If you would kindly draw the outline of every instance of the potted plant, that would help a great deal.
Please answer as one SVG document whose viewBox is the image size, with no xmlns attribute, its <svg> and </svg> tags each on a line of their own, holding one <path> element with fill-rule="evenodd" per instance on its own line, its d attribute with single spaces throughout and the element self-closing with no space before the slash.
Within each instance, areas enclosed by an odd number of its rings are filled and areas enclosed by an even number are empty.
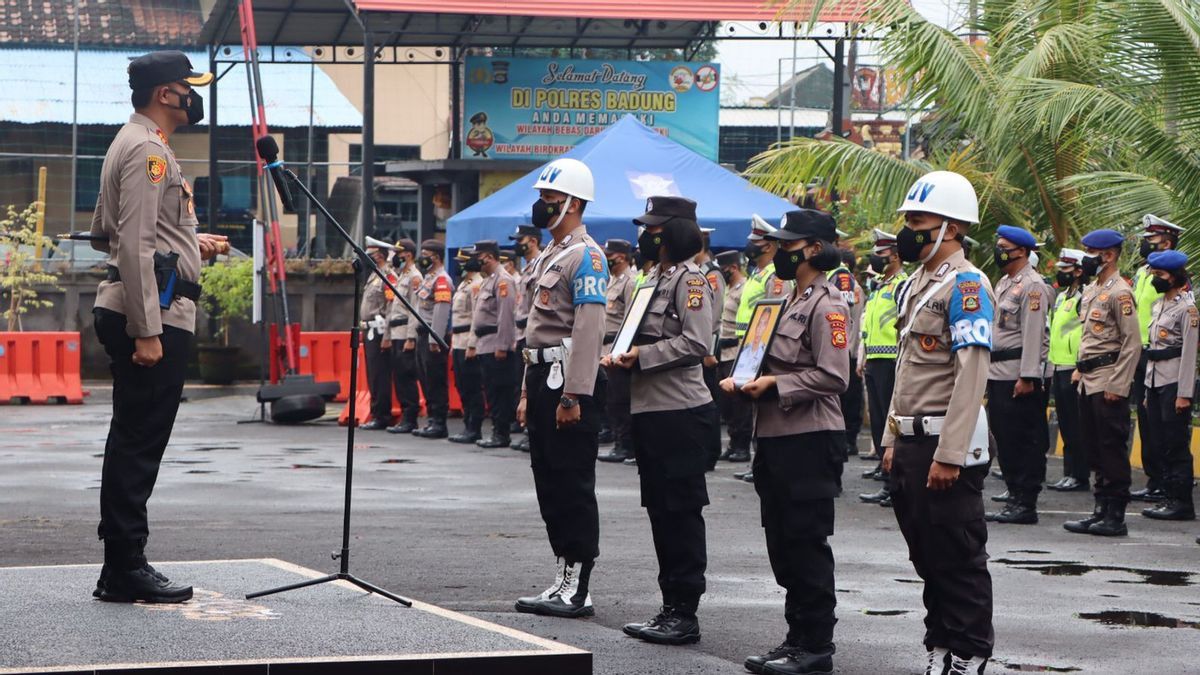
<svg viewBox="0 0 1200 675">
<path fill-rule="evenodd" d="M 247 257 L 236 261 L 220 262 L 201 268 L 200 281 L 203 290 L 200 301 L 202 306 L 216 325 L 213 343 L 198 345 L 198 361 L 202 381 L 208 384 L 230 384 L 235 379 L 240 348 L 229 344 L 231 323 L 235 319 L 248 319 L 253 302 L 253 261 Z"/>
</svg>

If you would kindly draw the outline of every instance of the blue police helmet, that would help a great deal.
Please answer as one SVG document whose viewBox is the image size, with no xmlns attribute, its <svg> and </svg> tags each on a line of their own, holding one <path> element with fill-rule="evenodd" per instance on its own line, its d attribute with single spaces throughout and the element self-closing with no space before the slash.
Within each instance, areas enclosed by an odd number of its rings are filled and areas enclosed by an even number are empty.
<svg viewBox="0 0 1200 675">
<path fill-rule="evenodd" d="M 1096 249 L 1104 249 L 1120 247 L 1124 242 L 1124 236 L 1120 233 L 1111 229 L 1098 229 L 1084 235 L 1081 241 L 1084 247 Z"/>
<path fill-rule="evenodd" d="M 1188 256 L 1180 251 L 1172 250 L 1152 252 L 1147 261 L 1151 268 L 1171 272 L 1176 272 L 1185 269 L 1188 262 Z"/>
<path fill-rule="evenodd" d="M 1019 246 L 1031 250 L 1029 251 L 1037 250 L 1038 244 L 1034 236 L 1028 231 L 1019 227 L 1008 225 L 1000 225 L 997 229 L 997 237 L 1005 239 Z"/>
</svg>

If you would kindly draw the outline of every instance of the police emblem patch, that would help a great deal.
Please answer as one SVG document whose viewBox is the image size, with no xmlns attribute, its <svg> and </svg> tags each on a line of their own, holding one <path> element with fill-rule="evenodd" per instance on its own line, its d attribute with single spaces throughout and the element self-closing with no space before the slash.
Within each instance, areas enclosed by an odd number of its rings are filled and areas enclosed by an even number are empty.
<svg viewBox="0 0 1200 675">
<path fill-rule="evenodd" d="M 918 342 L 920 347 L 923 351 L 930 352 L 934 351 L 938 345 L 938 341 L 937 337 L 929 335 L 922 335 L 918 337 Z"/>
<path fill-rule="evenodd" d="M 1041 295 L 1040 291 L 1031 291 L 1029 294 L 1029 307 L 1030 311 L 1040 311 Z"/>
<path fill-rule="evenodd" d="M 776 278 L 773 283 L 772 295 L 782 295 L 784 291 L 784 282 L 780 279 Z"/>
<path fill-rule="evenodd" d="M 1134 309 L 1132 299 L 1128 297 L 1123 297 L 1119 299 L 1120 310 L 1123 316 L 1128 316 L 1132 315 Z"/>
<path fill-rule="evenodd" d="M 705 281 L 699 278 L 693 277 L 689 277 L 686 281 L 687 286 L 692 287 L 700 287 L 704 285 Z"/>
<path fill-rule="evenodd" d="M 508 296 L 508 286 L 507 281 L 502 280 L 498 282 L 497 289 L 499 297 L 504 298 Z"/>
<path fill-rule="evenodd" d="M 689 310 L 697 311 L 702 307 L 703 299 L 703 291 L 699 289 L 689 289 L 688 292 L 687 306 Z"/>
<path fill-rule="evenodd" d="M 1101 323 L 1093 323 L 1092 326 L 1094 332 L 1099 333 L 1103 332 L 1105 326 Z"/>
<path fill-rule="evenodd" d="M 1110 296 L 1106 293 L 1099 295 L 1098 301 L 1102 302 L 1107 302 Z"/>
<path fill-rule="evenodd" d="M 979 292 L 981 288 L 981 283 L 976 281 L 961 281 L 957 285 L 962 298 L 962 307 L 965 312 L 977 312 L 980 308 L 980 303 Z"/>
<path fill-rule="evenodd" d="M 540 291 L 539 299 L 540 303 L 544 305 L 549 304 L 550 300 L 550 293 L 548 289 L 544 289 Z"/>
<path fill-rule="evenodd" d="M 589 251 L 590 254 L 592 269 L 597 272 L 603 271 L 603 262 L 598 252 L 594 250 Z"/>
<path fill-rule="evenodd" d="M 1158 335 L 1160 339 L 1165 339 L 1169 337 L 1169 331 L 1160 328 Z"/>
<path fill-rule="evenodd" d="M 161 182 L 166 173 L 167 163 L 163 157 L 155 155 L 150 155 L 147 159 L 147 166 L 146 170 L 149 179 L 152 184 L 157 184 Z"/>
<path fill-rule="evenodd" d="M 1092 310 L 1091 315 L 1090 313 L 1090 318 L 1095 320 L 1099 320 L 1102 318 L 1102 314 L 1100 310 Z"/>
<path fill-rule="evenodd" d="M 711 288 L 715 292 L 717 291 L 719 283 L 719 276 L 714 272 L 710 272 L 706 277 Z"/>
<path fill-rule="evenodd" d="M 832 312 L 825 315 L 831 331 L 831 342 L 834 347 L 838 349 L 846 349 L 848 344 L 848 339 L 846 325 L 846 318 L 845 314 L 838 312 Z"/>
</svg>

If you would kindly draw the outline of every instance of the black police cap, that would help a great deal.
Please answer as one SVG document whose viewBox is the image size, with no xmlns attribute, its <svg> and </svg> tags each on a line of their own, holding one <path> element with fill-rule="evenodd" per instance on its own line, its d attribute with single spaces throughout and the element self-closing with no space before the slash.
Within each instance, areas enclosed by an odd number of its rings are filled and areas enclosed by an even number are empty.
<svg viewBox="0 0 1200 675">
<path fill-rule="evenodd" d="M 729 266 L 740 266 L 742 262 L 742 255 L 740 251 L 733 250 L 735 251 L 727 251 L 717 254 L 716 259 L 718 265 L 722 267 Z"/>
<path fill-rule="evenodd" d="M 475 255 L 486 253 L 492 254 L 494 256 L 499 257 L 499 248 L 498 243 L 494 240 L 482 240 L 475 243 L 473 248 Z"/>
<path fill-rule="evenodd" d="M 508 237 L 510 240 L 515 241 L 527 236 L 540 240 L 541 236 L 541 230 L 535 226 L 529 225 L 522 225 L 517 227 L 516 232 Z"/>
<path fill-rule="evenodd" d="M 421 244 L 421 249 L 430 251 L 440 256 L 444 255 L 445 245 L 443 241 L 436 239 L 426 239 Z"/>
<path fill-rule="evenodd" d="M 129 85 L 132 90 L 140 90 L 159 85 L 175 82 L 184 82 L 194 87 L 206 86 L 212 82 L 214 76 L 210 73 L 202 73 L 194 71 L 191 62 L 183 52 L 169 50 L 153 52 L 139 57 L 131 61 L 128 67 Z"/>
<path fill-rule="evenodd" d="M 606 241 L 604 246 L 606 253 L 613 254 L 620 254 L 631 255 L 633 250 L 632 242 L 622 239 L 610 239 Z"/>
<path fill-rule="evenodd" d="M 768 240 L 791 241 L 806 239 L 817 239 L 830 242 L 836 241 L 838 237 L 835 219 L 829 213 L 814 209 L 800 209 L 787 212 L 784 216 L 783 225 L 777 230 L 764 236 Z"/>
<path fill-rule="evenodd" d="M 652 196 L 647 200 L 646 213 L 633 221 L 636 225 L 659 226 L 673 219 L 679 219 L 696 222 L 696 202 L 683 197 L 667 196 Z"/>
</svg>

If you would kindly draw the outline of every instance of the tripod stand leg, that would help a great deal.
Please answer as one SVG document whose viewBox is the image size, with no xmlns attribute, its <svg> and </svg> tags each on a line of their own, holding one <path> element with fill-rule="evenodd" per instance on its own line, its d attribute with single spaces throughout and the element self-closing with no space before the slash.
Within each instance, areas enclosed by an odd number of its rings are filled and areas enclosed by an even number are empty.
<svg viewBox="0 0 1200 675">
<path fill-rule="evenodd" d="M 335 581 L 339 579 L 339 575 L 335 574 L 325 576 L 267 590 L 253 593 L 246 595 L 246 599 L 252 599 L 268 595 L 284 592 Z"/>
<path fill-rule="evenodd" d="M 350 574 L 339 575 L 342 579 L 351 583 L 366 591 L 376 594 L 394 601 L 406 607 L 412 607 L 411 601 L 382 589 L 358 578 Z"/>
</svg>

